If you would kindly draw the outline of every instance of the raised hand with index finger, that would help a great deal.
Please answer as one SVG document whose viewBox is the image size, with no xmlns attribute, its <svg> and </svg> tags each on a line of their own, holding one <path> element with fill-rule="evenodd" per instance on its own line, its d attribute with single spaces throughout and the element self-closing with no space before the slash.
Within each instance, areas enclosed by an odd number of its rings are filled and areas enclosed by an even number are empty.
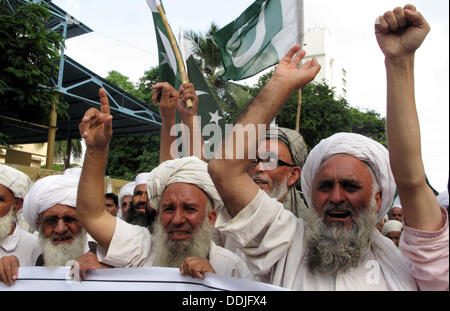
<svg viewBox="0 0 450 311">
<path fill-rule="evenodd" d="M 87 110 L 79 125 L 80 135 L 85 141 L 87 148 L 93 150 L 106 151 L 112 135 L 112 116 L 110 112 L 109 102 L 105 89 L 99 89 L 100 103 L 101 105 L 100 110 L 93 108 Z"/>
</svg>

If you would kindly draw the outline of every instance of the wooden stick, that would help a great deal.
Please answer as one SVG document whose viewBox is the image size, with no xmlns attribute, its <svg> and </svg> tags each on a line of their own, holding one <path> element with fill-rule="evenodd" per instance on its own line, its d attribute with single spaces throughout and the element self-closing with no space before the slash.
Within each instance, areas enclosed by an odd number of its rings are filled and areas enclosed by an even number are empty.
<svg viewBox="0 0 450 311">
<path fill-rule="evenodd" d="M 52 105 L 52 109 L 50 113 L 48 134 L 47 147 L 46 169 L 53 169 L 54 155 L 55 142 L 56 130 L 57 119 L 56 104 L 56 100 L 54 101 Z"/>
<path fill-rule="evenodd" d="M 189 83 L 188 75 L 187 74 L 185 70 L 184 63 L 171 29 L 169 25 L 163 9 L 161 4 L 158 0 L 157 5 L 157 7 L 160 14 L 162 18 L 163 23 L 169 36 L 169 39 L 173 49 L 181 75 L 182 84 Z M 188 108 L 192 108 L 192 103 L 190 99 L 189 98 L 186 102 L 186 107 Z"/>
<path fill-rule="evenodd" d="M 302 102 L 302 89 L 299 89 L 298 92 L 298 102 L 297 111 L 296 126 L 295 130 L 300 133 L 300 128 L 299 130 L 300 122 L 300 114 Z"/>
</svg>

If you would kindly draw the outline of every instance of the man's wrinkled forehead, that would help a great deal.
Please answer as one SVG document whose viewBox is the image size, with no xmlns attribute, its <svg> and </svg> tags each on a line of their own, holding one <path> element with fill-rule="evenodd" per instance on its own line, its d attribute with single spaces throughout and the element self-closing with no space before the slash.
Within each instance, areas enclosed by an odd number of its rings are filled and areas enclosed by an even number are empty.
<svg viewBox="0 0 450 311">
<path fill-rule="evenodd" d="M 363 174 L 369 173 L 369 174 L 373 173 L 371 168 L 366 162 L 362 161 L 354 156 L 353 155 L 341 153 L 342 154 L 335 154 L 327 158 L 323 159 L 317 171 L 315 178 L 316 181 L 327 176 L 334 175 L 338 175 L 343 178 L 350 179 L 357 179 Z"/>
<path fill-rule="evenodd" d="M 176 197 L 178 200 L 182 200 L 183 203 L 195 203 L 199 201 L 203 201 L 205 199 L 211 201 L 208 195 L 204 191 L 204 190 L 194 184 L 177 182 L 167 185 L 163 192 L 161 202 L 162 203 L 165 201 L 170 200 Z"/>
<path fill-rule="evenodd" d="M 0 195 L 6 195 L 4 196 L 8 195 L 9 197 L 9 194 L 12 198 L 16 198 L 14 196 L 14 193 L 7 187 L 2 184 L 0 184 Z"/>
<path fill-rule="evenodd" d="M 44 217 L 48 217 L 57 216 L 61 217 L 64 216 L 76 216 L 76 209 L 77 208 L 66 205 L 55 204 L 57 205 L 55 205 L 40 213 L 38 217 L 41 219 Z"/>
</svg>

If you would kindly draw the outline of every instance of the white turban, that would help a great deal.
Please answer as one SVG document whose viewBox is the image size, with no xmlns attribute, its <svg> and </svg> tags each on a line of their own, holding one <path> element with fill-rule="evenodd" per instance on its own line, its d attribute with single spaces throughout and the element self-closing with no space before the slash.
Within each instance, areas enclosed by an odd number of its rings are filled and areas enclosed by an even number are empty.
<svg viewBox="0 0 450 311">
<path fill-rule="evenodd" d="M 401 232 L 402 230 L 402 223 L 396 220 L 390 220 L 386 222 L 383 227 L 382 234 L 385 235 L 391 232 Z"/>
<path fill-rule="evenodd" d="M 338 154 L 349 154 L 366 163 L 372 170 L 379 186 L 382 192 L 382 198 L 380 211 L 377 218 L 377 223 L 386 215 L 392 204 L 396 189 L 396 187 L 390 167 L 388 153 L 387 149 L 377 142 L 369 138 L 359 134 L 349 133 L 340 133 L 332 135 L 328 138 L 323 140 L 317 145 L 313 149 L 309 154 L 302 170 L 301 179 L 302 189 L 309 206 L 312 207 L 311 200 L 312 185 L 320 165 L 332 156 Z M 411 276 L 409 262 L 401 254 L 397 248 L 374 227 L 372 238 L 371 247 L 381 267 L 383 267 L 383 273 L 389 288 L 393 290 L 409 290 L 417 286 L 415 281 Z"/>
<path fill-rule="evenodd" d="M 446 190 L 442 192 L 437 196 L 437 199 L 440 205 L 445 208 L 448 209 L 449 205 L 449 195 L 448 190 Z"/>
<path fill-rule="evenodd" d="M 81 176 L 82 168 L 80 167 L 72 167 L 74 168 L 69 168 L 64 170 L 63 173 L 63 175 L 72 175 L 80 177 Z"/>
<path fill-rule="evenodd" d="M 135 184 L 135 182 L 129 182 L 121 188 L 118 196 L 119 206 L 121 209 L 122 205 L 122 198 L 126 196 L 133 196 L 134 192 Z"/>
<path fill-rule="evenodd" d="M 323 163 L 332 156 L 338 154 L 349 154 L 366 163 L 372 170 L 374 174 L 382 192 L 382 199 L 381 206 L 377 221 L 380 221 L 389 210 L 392 204 L 396 188 L 395 182 L 390 168 L 388 152 L 386 148 L 379 143 L 363 135 L 351 133 L 337 133 L 323 140 L 312 149 L 307 158 L 302 170 L 301 179 L 302 190 L 305 196 L 308 206 L 313 207 L 311 197 L 313 182 L 320 166 Z"/>
<path fill-rule="evenodd" d="M 397 208 L 402 208 L 401 201 L 400 202 L 400 198 L 401 197 L 397 196 L 394 201 L 392 207 L 392 208 L 396 207 Z"/>
<path fill-rule="evenodd" d="M 150 173 L 146 172 L 145 172 L 137 175 L 135 179 L 135 186 L 137 186 L 141 184 L 147 184 L 147 183 Z"/>
<path fill-rule="evenodd" d="M 31 179 L 24 173 L 7 165 L 0 165 L 0 184 L 7 188 L 12 192 L 14 197 L 23 199 L 26 195 L 30 188 L 32 184 Z"/>
<path fill-rule="evenodd" d="M 212 208 L 216 209 L 222 206 L 223 204 L 222 200 L 217 191 L 207 171 L 207 163 L 193 156 L 170 160 L 163 162 L 151 172 L 148 179 L 147 188 L 148 194 L 150 198 L 150 205 L 157 210 L 160 206 L 161 197 L 166 187 L 173 183 L 186 183 L 195 185 L 206 193 L 213 204 Z"/>
<path fill-rule="evenodd" d="M 77 194 L 79 179 L 79 177 L 72 175 L 52 175 L 43 178 L 35 182 L 26 196 L 24 200 L 23 209 L 23 214 L 25 219 L 29 224 L 32 231 L 37 229 L 35 222 L 41 213 L 53 206 L 59 204 L 69 206 L 75 208 L 76 206 Z"/>
</svg>

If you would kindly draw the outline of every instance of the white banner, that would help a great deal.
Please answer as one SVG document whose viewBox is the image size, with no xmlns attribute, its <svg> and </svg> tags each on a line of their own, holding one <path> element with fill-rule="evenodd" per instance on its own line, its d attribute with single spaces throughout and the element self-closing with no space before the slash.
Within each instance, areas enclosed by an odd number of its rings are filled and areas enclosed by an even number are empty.
<svg viewBox="0 0 450 311">
<path fill-rule="evenodd" d="M 69 274 L 71 267 L 58 267 L 54 268 L 40 267 L 20 267 L 17 280 L 14 285 L 9 287 L 0 282 L 0 291 L 278 291 L 286 289 L 264 283 L 222 276 L 206 273 L 204 280 L 181 275 L 178 268 L 141 267 L 137 268 L 105 269 L 90 271 L 87 278 L 80 282 L 75 282 Z"/>
</svg>

